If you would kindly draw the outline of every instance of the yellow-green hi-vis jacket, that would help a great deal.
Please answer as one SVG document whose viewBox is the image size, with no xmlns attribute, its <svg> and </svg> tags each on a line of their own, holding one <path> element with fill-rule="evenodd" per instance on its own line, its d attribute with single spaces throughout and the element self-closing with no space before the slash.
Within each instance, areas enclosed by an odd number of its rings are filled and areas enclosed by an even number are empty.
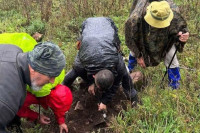
<svg viewBox="0 0 200 133">
<path fill-rule="evenodd" d="M 0 34 L 0 44 L 10 44 L 15 45 L 19 47 L 24 51 L 22 52 L 28 52 L 32 50 L 37 43 L 29 34 L 25 33 L 2 33 L 4 34 Z M 65 70 L 62 70 L 61 74 L 57 77 L 55 79 L 54 83 L 49 83 L 44 85 L 41 90 L 37 91 L 33 91 L 28 85 L 27 87 L 27 91 L 31 92 L 33 94 L 37 97 L 41 97 L 49 95 L 51 91 L 51 89 L 55 87 L 56 85 L 61 84 L 64 79 L 65 74 Z"/>
</svg>

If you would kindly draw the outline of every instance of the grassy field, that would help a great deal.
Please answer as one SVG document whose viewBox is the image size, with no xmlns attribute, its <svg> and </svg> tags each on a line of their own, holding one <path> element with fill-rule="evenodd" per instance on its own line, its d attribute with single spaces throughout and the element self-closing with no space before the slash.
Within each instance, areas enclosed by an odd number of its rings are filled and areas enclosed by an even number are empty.
<svg viewBox="0 0 200 133">
<path fill-rule="evenodd" d="M 135 68 L 143 72 L 148 81 L 147 87 L 143 90 L 139 92 L 139 97 L 142 103 L 141 105 L 134 109 L 129 109 L 126 111 L 122 111 L 112 122 L 111 128 L 113 132 L 122 133 L 130 133 L 134 132 L 149 133 L 180 133 L 199 133 L 200 131 L 200 82 L 200 4 L 200 0 L 174 0 L 175 3 L 180 6 L 181 13 L 187 21 L 190 32 L 190 37 L 188 42 L 185 46 L 183 53 L 178 53 L 178 58 L 180 62 L 181 82 L 181 86 L 179 90 L 172 91 L 171 89 L 167 87 L 167 76 L 165 82 L 165 89 L 160 89 L 160 83 L 165 71 L 165 67 L 162 62 L 159 66 L 145 69 L 139 67 Z M 129 11 L 132 1 L 133 0 L 47 0 L 49 1 L 41 0 L 0 0 L 0 32 L 26 32 L 31 34 L 37 31 L 38 32 L 44 33 L 44 40 L 50 40 L 58 44 L 65 53 L 67 62 L 66 70 L 68 71 L 72 66 L 77 51 L 75 45 L 81 24 L 86 18 L 96 16 L 106 16 L 112 18 L 116 24 L 119 30 L 120 40 L 121 38 L 123 51 L 128 57 L 129 51 L 125 44 L 124 29 L 124 24 L 129 15 Z"/>
</svg>

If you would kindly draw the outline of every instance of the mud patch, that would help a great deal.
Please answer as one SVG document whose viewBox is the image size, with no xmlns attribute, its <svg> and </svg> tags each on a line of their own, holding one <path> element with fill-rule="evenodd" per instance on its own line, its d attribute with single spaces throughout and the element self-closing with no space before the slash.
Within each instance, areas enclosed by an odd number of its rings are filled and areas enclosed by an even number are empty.
<svg viewBox="0 0 200 133">
<path fill-rule="evenodd" d="M 127 102 L 129 102 L 126 98 L 122 91 L 119 90 L 115 96 L 114 97 L 111 103 L 107 105 L 107 112 L 99 112 L 98 109 L 98 102 L 99 102 L 97 97 L 93 96 L 88 93 L 86 88 L 82 88 L 78 90 L 73 92 L 74 98 L 74 103 L 71 109 L 68 113 L 67 116 L 67 120 L 69 131 L 71 133 L 89 133 L 93 131 L 96 132 L 112 132 L 109 128 L 111 120 L 114 116 L 118 115 L 118 114 L 122 109 L 126 109 Z M 80 109 L 77 109 L 77 106 L 80 106 Z M 76 110 L 74 110 L 75 108 L 76 106 Z"/>
<path fill-rule="evenodd" d="M 122 90 L 123 89 L 119 89 L 113 99 L 111 103 L 107 105 L 107 112 L 99 112 L 98 109 L 98 98 L 89 94 L 87 91 L 87 86 L 83 85 L 81 86 L 80 86 L 78 90 L 73 88 L 73 103 L 71 108 L 66 114 L 66 123 L 68 127 L 69 131 L 69 133 L 88 133 L 93 132 L 106 133 L 110 133 L 113 131 L 109 128 L 111 124 L 111 121 L 114 117 L 118 115 L 121 110 L 124 109 L 126 110 L 127 105 L 130 105 L 130 101 L 128 101 Z M 46 111 L 42 109 L 42 111 L 45 115 L 51 118 L 51 124 L 49 125 L 35 125 L 32 123 L 28 122 L 25 120 L 22 121 L 22 128 L 24 132 L 24 133 L 29 132 L 32 130 L 33 132 L 37 130 L 42 133 L 59 133 L 59 129 L 54 116 L 53 112 L 50 109 Z"/>
</svg>

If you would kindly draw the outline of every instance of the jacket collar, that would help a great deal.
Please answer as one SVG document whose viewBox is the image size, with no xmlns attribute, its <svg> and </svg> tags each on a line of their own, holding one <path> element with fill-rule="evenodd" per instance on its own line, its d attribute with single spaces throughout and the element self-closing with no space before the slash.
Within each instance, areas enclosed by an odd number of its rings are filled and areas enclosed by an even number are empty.
<svg viewBox="0 0 200 133">
<path fill-rule="evenodd" d="M 29 85 L 30 86 L 31 86 L 30 73 L 27 60 L 27 53 L 19 53 L 17 57 L 17 61 L 19 69 L 19 70 L 21 73 L 23 80 L 24 83 Z"/>
</svg>

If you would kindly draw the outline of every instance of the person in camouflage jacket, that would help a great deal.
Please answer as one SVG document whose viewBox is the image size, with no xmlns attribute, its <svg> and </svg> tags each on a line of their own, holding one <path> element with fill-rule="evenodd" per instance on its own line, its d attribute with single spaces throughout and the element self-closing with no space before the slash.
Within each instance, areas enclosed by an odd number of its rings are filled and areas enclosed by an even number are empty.
<svg viewBox="0 0 200 133">
<path fill-rule="evenodd" d="M 151 8 L 154 3 L 156 2 L 161 4 L 161 0 L 157 0 L 153 2 L 150 0 L 135 0 L 133 3 L 130 16 L 125 24 L 125 34 L 126 44 L 131 51 L 129 58 L 129 62 L 128 66 L 130 71 L 134 70 L 133 69 L 135 64 L 137 63 L 144 68 L 150 66 L 157 66 L 160 62 L 164 60 L 166 67 L 168 67 L 174 53 L 175 53 L 176 49 L 182 53 L 184 45 L 188 39 L 189 35 L 186 22 L 180 14 L 179 8 L 170 0 L 163 2 L 166 3 L 170 6 L 173 16 L 169 26 L 158 27 L 158 25 L 151 25 L 145 20 L 145 16 L 147 13 L 147 8 Z M 176 55 L 169 69 L 168 68 L 169 85 L 174 89 L 178 88 L 179 86 L 180 75 L 179 72 L 179 65 Z M 162 10 L 162 6 L 157 8 Z M 157 22 L 163 22 L 161 20 Z"/>
</svg>

